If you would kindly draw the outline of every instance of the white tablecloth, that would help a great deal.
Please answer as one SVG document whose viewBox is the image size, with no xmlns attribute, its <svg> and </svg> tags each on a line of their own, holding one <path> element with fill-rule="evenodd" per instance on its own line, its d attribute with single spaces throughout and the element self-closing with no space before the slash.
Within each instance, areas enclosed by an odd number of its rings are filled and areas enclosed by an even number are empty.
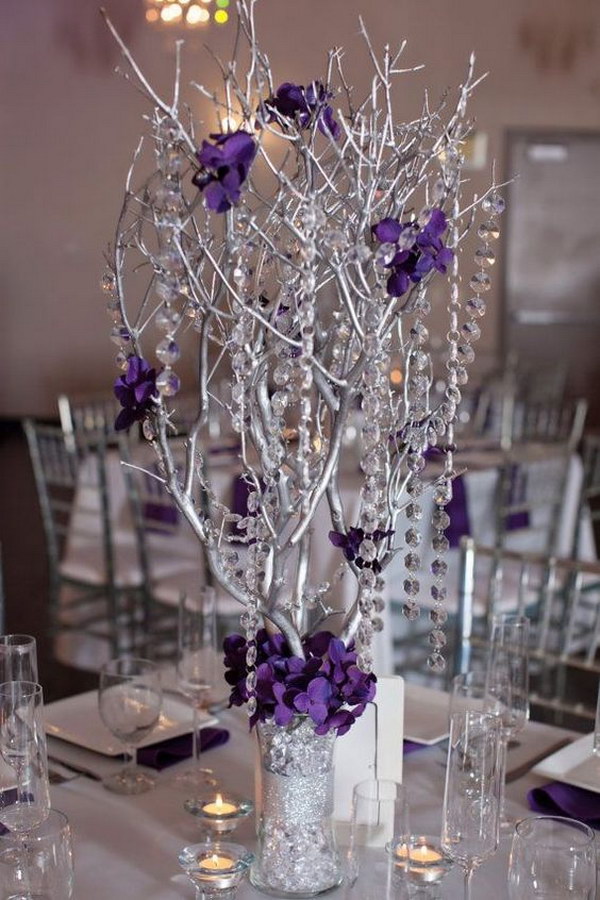
<svg viewBox="0 0 600 900">
<path fill-rule="evenodd" d="M 182 807 L 184 796 L 171 783 L 174 769 L 159 774 L 159 786 L 155 791 L 136 797 L 122 797 L 109 793 L 98 783 L 83 777 L 52 789 L 52 804 L 67 814 L 75 832 L 76 883 L 75 897 L 81 900 L 172 900 L 195 897 L 193 887 L 178 868 L 177 856 L 182 847 L 201 840 L 197 823 Z M 404 762 L 404 783 L 408 789 L 412 832 L 439 836 L 446 757 L 440 748 L 434 747 L 406 755 Z M 229 744 L 203 754 L 203 762 L 214 769 L 227 788 L 251 798 L 255 738 L 248 736 L 245 716 L 236 711 L 223 714 L 221 723 L 231 731 Z M 496 855 L 481 866 L 474 876 L 473 898 L 492 897 L 496 900 L 506 900 L 508 895 L 506 886 L 509 842 L 504 838 Z M 530 787 L 543 783 L 537 776 L 527 775 L 507 785 L 508 812 L 520 817 L 527 814 L 526 795 Z M 442 890 L 443 900 L 462 900 L 462 874 L 456 868 L 445 880 Z M 248 819 L 236 832 L 233 839 L 251 848 L 254 844 L 253 821 Z M 239 900 L 253 900 L 262 896 L 247 883 L 239 891 Z M 530 743 L 535 750 L 536 733 L 533 727 L 528 739 L 526 731 L 522 737 L 522 744 Z M 343 886 L 328 896 L 344 898 Z M 558 729 L 551 729 L 557 739 L 568 734 Z"/>
</svg>

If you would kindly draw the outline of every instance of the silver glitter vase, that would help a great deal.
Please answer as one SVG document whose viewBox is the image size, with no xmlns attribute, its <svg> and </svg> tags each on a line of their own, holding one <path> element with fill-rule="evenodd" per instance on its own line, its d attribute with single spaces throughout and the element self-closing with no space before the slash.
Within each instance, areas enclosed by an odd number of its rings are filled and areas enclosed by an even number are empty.
<svg viewBox="0 0 600 900">
<path fill-rule="evenodd" d="M 260 763 L 257 779 L 258 847 L 250 876 L 251 883 L 261 892 L 281 898 L 300 898 L 317 896 L 335 887 L 342 881 L 342 867 L 336 844 L 332 823 L 333 803 L 333 756 L 335 732 L 320 736 L 315 734 L 313 722 L 308 717 L 298 717 L 285 727 L 268 722 L 258 724 Z"/>
</svg>

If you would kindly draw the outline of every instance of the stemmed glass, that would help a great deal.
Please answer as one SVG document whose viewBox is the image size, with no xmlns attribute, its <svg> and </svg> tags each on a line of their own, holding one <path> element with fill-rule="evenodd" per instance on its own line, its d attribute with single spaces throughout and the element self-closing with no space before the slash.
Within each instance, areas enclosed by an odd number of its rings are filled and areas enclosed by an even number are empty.
<svg viewBox="0 0 600 900">
<path fill-rule="evenodd" d="M 29 635 L 9 634 L 0 636 L 0 683 L 23 681 L 38 683 L 37 647 L 35 638 Z"/>
<path fill-rule="evenodd" d="M 510 855 L 508 885 L 510 900 L 537 900 L 593 900 L 596 896 L 596 856 L 593 831 L 586 825 L 575 820 L 558 817 L 534 816 L 520 821 L 516 826 Z"/>
<path fill-rule="evenodd" d="M 216 784 L 212 770 L 200 767 L 199 715 L 201 710 L 207 706 L 216 683 L 217 663 L 216 634 L 216 595 L 213 587 L 202 587 L 196 596 L 182 595 L 179 606 L 178 635 L 177 678 L 179 689 L 190 702 L 193 710 L 193 763 L 191 767 L 177 774 L 175 780 L 181 786 L 194 791 L 208 784 L 212 785 Z"/>
<path fill-rule="evenodd" d="M 444 851 L 462 867 L 465 873 L 464 890 L 465 900 L 470 900 L 472 875 L 476 867 L 496 852 L 499 841 L 499 817 L 501 770 L 500 731 L 498 717 L 476 711 L 468 710 L 453 715 L 451 720 L 443 811 L 442 844 Z"/>
<path fill-rule="evenodd" d="M 600 757 L 600 683 L 599 681 L 598 691 L 596 712 L 594 733 L 593 746 L 593 754 Z"/>
<path fill-rule="evenodd" d="M 486 694 L 496 702 L 496 709 L 501 719 L 503 770 L 506 773 L 506 764 L 508 745 L 524 728 L 529 717 L 529 667 L 528 662 L 529 640 L 529 619 L 523 616 L 503 615 L 494 618 L 492 629 L 490 652 L 486 677 Z M 505 813 L 505 773 L 502 781 L 501 808 L 501 829 L 514 828 L 514 823 L 508 820 Z"/>
<path fill-rule="evenodd" d="M 27 833 L 24 848 L 18 835 L 8 831 L 0 835 L 0 886 L 5 890 L 0 896 L 15 900 L 70 900 L 73 895 L 73 863 L 71 831 L 67 817 L 62 812 L 52 809 L 45 820 Z"/>
<path fill-rule="evenodd" d="M 155 778 L 148 773 L 138 768 L 136 764 L 137 746 L 157 725 L 162 707 L 162 690 L 159 669 L 155 662 L 138 658 L 118 658 L 107 663 L 101 668 L 98 700 L 100 716 L 106 726 L 123 744 L 129 757 L 128 763 L 124 769 L 102 781 L 106 788 L 120 794 L 140 794 L 155 787 Z"/>
</svg>

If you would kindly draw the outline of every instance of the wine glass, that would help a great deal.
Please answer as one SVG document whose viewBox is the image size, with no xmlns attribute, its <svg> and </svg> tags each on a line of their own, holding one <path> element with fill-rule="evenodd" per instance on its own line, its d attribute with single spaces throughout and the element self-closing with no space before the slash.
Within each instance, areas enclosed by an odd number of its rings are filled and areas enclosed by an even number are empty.
<svg viewBox="0 0 600 900">
<path fill-rule="evenodd" d="M 478 865 L 496 852 L 499 841 L 499 816 L 501 772 L 500 733 L 498 717 L 477 711 L 468 710 L 454 714 L 451 721 L 444 798 L 442 837 L 441 842 L 443 850 L 465 870 L 464 893 L 465 900 L 470 900 L 472 875 Z"/>
<path fill-rule="evenodd" d="M 599 681 L 596 712 L 593 745 L 593 754 L 600 757 L 600 681 Z"/>
<path fill-rule="evenodd" d="M 129 757 L 127 767 L 102 781 L 105 787 L 117 793 L 130 795 L 142 793 L 154 787 L 156 778 L 136 766 L 137 745 L 155 728 L 159 720 L 162 703 L 162 692 L 159 668 L 155 663 L 141 658 L 118 658 L 107 663 L 101 668 L 98 700 L 100 716 L 106 726 L 123 744 Z"/>
<path fill-rule="evenodd" d="M 596 896 L 596 856 L 593 831 L 585 824 L 571 819 L 549 816 L 533 816 L 520 821 L 516 826 L 510 855 L 508 885 L 510 900 L 537 900 L 593 900 Z"/>
<path fill-rule="evenodd" d="M 38 683 L 37 649 L 35 637 L 29 635 L 13 634 L 0 635 L 0 683 L 23 681 Z"/>
<path fill-rule="evenodd" d="M 4 891 L 0 896 L 15 900 L 70 900 L 73 895 L 73 861 L 71 831 L 67 817 L 62 812 L 52 809 L 44 821 L 27 832 L 24 847 L 17 835 L 9 831 L 0 835 L 0 885 Z"/>
<path fill-rule="evenodd" d="M 0 683 L 0 754 L 7 765 L 15 771 L 15 790 L 0 792 L 0 824 L 18 834 L 24 834 L 45 820 L 50 808 L 46 742 L 43 715 L 43 691 L 39 684 L 22 681 Z"/>
<path fill-rule="evenodd" d="M 192 766 L 177 774 L 174 780 L 182 787 L 194 791 L 208 784 L 212 785 L 216 784 L 212 770 L 200 767 L 199 713 L 209 703 L 211 692 L 215 688 L 217 672 L 216 625 L 216 593 L 212 587 L 202 587 L 196 596 L 182 595 L 180 599 L 178 626 L 178 648 L 176 672 L 179 689 L 190 702 L 193 710 L 192 738 L 193 742 L 193 762 Z"/>
<path fill-rule="evenodd" d="M 508 745 L 524 728 L 529 717 L 529 619 L 523 616 L 511 615 L 502 615 L 494 618 L 492 629 L 490 651 L 486 676 L 486 694 L 495 700 L 502 724 L 501 732 L 502 740 L 503 768 L 505 773 Z M 515 822 L 507 820 L 505 810 L 505 776 L 502 782 L 501 807 L 501 826 L 502 830 L 513 829 Z"/>
</svg>

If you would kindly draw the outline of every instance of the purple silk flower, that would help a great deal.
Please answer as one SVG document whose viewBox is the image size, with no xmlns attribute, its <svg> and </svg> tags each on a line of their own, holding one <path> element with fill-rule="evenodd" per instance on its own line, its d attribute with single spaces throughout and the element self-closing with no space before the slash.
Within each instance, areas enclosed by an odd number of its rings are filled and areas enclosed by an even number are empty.
<svg viewBox="0 0 600 900">
<path fill-rule="evenodd" d="M 253 137 L 242 129 L 232 133 L 214 134 L 209 135 L 214 145 L 203 139 L 201 150 L 197 151 L 196 156 L 201 167 L 192 178 L 192 182 L 203 192 L 207 208 L 216 212 L 225 212 L 238 203 L 241 195 L 241 188 L 248 176 L 251 165 L 255 157 L 257 148 Z"/>
<path fill-rule="evenodd" d="M 274 96 L 269 97 L 265 102 L 265 106 L 269 114 L 269 121 L 280 121 L 281 117 L 295 119 L 299 128 L 304 129 L 309 127 L 315 116 L 318 129 L 325 135 L 337 140 L 341 131 L 339 124 L 334 118 L 333 110 L 327 101 L 334 95 L 319 81 L 312 81 L 307 88 L 302 85 L 286 82 L 279 86 Z"/>
<path fill-rule="evenodd" d="M 348 731 L 375 695 L 376 676 L 361 671 L 357 664 L 357 655 L 352 645 L 348 647 L 330 632 L 322 631 L 303 639 L 304 658 L 297 657 L 291 654 L 285 638 L 279 633 L 271 635 L 264 629 L 260 629 L 253 644 L 256 650 L 256 711 L 250 719 L 251 728 L 259 721 L 271 720 L 284 727 L 299 715 L 308 716 L 314 724 L 316 734 L 323 735 L 334 729 L 340 735 Z M 226 680 L 231 687 L 230 706 L 242 706 L 248 699 L 246 681 L 248 670 L 246 659 L 248 644 L 243 635 L 235 634 L 227 637 L 224 641 Z"/>
<path fill-rule="evenodd" d="M 387 284 L 387 291 L 391 296 L 400 297 L 407 291 L 412 283 L 417 283 L 434 269 L 444 274 L 453 257 L 453 251 L 444 245 L 441 237 L 447 226 L 446 216 L 441 209 L 435 208 L 431 212 L 426 225 L 420 230 L 415 222 L 401 223 L 396 219 L 389 217 L 385 218 L 372 227 L 373 236 L 382 243 L 397 244 L 401 236 L 409 233 L 413 241 L 412 246 L 403 249 L 399 248 L 387 267 L 391 270 Z"/>
<path fill-rule="evenodd" d="M 143 357 L 131 356 L 128 360 L 128 365 L 125 374 L 116 379 L 114 386 L 114 392 L 122 407 L 115 421 L 115 431 L 128 430 L 134 422 L 143 420 L 154 407 L 153 398 L 157 397 L 156 378 L 156 372 Z"/>
<path fill-rule="evenodd" d="M 381 573 L 381 565 L 378 559 L 368 560 L 363 559 L 360 553 L 361 545 L 364 540 L 368 540 L 377 543 L 394 534 L 394 530 L 387 530 L 377 529 L 371 533 L 366 533 L 362 528 L 354 527 L 350 527 L 347 533 L 338 532 L 333 530 L 329 532 L 329 539 L 333 545 L 343 550 L 345 558 L 350 562 L 354 562 L 358 568 L 371 568 L 377 574 Z"/>
</svg>

